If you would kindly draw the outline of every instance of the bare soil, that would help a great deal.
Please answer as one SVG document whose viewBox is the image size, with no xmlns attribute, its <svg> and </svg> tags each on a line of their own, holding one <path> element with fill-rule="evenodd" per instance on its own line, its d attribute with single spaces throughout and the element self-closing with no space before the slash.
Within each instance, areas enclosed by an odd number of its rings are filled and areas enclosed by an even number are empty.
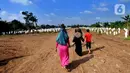
<svg viewBox="0 0 130 73">
<path fill-rule="evenodd" d="M 60 63 L 58 54 L 55 51 L 55 41 L 57 34 L 58 33 L 47 33 L 43 34 L 31 34 L 27 35 L 9 36 L 1 36 L 0 39 L 0 73 L 67 73 L 63 68 L 62 70 Z M 69 53 L 70 51 L 70 56 L 71 72 L 69 73 L 130 73 L 130 41 L 122 39 L 123 38 L 113 36 L 101 35 L 94 33 L 92 33 L 94 42 L 92 45 L 92 54 L 87 54 L 87 51 L 84 45 L 83 50 L 83 54 L 85 54 L 81 57 L 77 56 L 77 55 L 74 50 L 74 47 L 70 48 Z M 70 41 L 72 41 L 73 36 L 74 32 L 74 29 L 67 30 L 70 37 Z M 122 34 L 121 37 L 123 36 Z"/>
</svg>

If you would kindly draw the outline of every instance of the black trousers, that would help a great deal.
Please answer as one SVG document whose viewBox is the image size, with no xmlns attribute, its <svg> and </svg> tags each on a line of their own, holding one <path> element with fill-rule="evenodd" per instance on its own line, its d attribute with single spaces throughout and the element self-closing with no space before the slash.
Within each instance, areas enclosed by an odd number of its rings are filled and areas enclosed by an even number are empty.
<svg viewBox="0 0 130 73">
<path fill-rule="evenodd" d="M 75 52 L 76 52 L 78 56 L 82 56 L 82 46 L 80 45 L 76 45 Z"/>
</svg>

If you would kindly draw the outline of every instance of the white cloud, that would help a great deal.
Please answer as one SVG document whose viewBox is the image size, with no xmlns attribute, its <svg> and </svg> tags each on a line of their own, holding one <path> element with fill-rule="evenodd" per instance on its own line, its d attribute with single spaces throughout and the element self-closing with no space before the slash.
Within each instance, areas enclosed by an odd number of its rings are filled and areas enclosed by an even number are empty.
<svg viewBox="0 0 130 73">
<path fill-rule="evenodd" d="M 50 13 L 50 15 L 55 16 L 55 14 L 54 13 Z"/>
<path fill-rule="evenodd" d="M 56 0 L 51 0 L 55 3 L 56 3 Z"/>
<path fill-rule="evenodd" d="M 11 21 L 15 19 L 20 21 L 23 22 L 24 22 L 23 15 L 20 13 L 21 11 L 18 13 L 10 13 L 6 11 L 2 11 L 0 14 L 1 14 L 2 21 L 3 20 Z"/>
<path fill-rule="evenodd" d="M 30 0 L 9 0 L 13 3 L 18 3 L 24 5 L 29 5 L 34 3 Z"/>
<path fill-rule="evenodd" d="M 100 7 L 95 9 L 98 9 L 96 10 L 103 11 L 109 11 L 109 9 L 105 7 Z"/>
<path fill-rule="evenodd" d="M 102 19 L 100 17 L 96 17 L 97 20 Z"/>
<path fill-rule="evenodd" d="M 48 22 L 51 22 L 53 20 L 48 20 Z"/>
<path fill-rule="evenodd" d="M 99 6 L 97 6 L 94 4 L 92 4 L 93 9 L 95 9 L 99 11 L 109 11 L 109 9 L 105 6 L 109 5 L 105 3 L 100 3 Z"/>
<path fill-rule="evenodd" d="M 18 20 L 22 22 L 24 22 L 23 15 L 19 14 L 10 14 L 7 20 L 10 21 L 14 20 L 14 19 Z"/>
<path fill-rule="evenodd" d="M 74 20 L 81 19 L 80 17 L 68 17 L 64 18 L 67 20 L 70 19 Z"/>
<path fill-rule="evenodd" d="M 87 10 L 83 12 L 86 13 L 91 14 L 92 12 Z"/>
<path fill-rule="evenodd" d="M 105 3 L 99 3 L 98 7 L 96 4 L 92 4 L 93 9 L 94 8 L 101 7 L 105 7 L 109 4 Z"/>
<path fill-rule="evenodd" d="M 80 12 L 81 15 L 83 12 Z"/>
<path fill-rule="evenodd" d="M 43 14 L 48 17 L 50 15 L 48 14 Z"/>
<path fill-rule="evenodd" d="M 10 14 L 8 18 L 8 20 L 11 20 L 9 21 L 16 19 L 18 19 L 18 15 L 16 14 Z"/>
<path fill-rule="evenodd" d="M 71 19 L 69 17 L 65 17 L 65 19 Z"/>
<path fill-rule="evenodd" d="M 92 4 L 92 7 L 95 8 L 97 6 L 94 4 Z"/>
<path fill-rule="evenodd" d="M 105 3 L 100 3 L 100 6 L 103 7 L 107 6 L 107 4 Z"/>
<path fill-rule="evenodd" d="M 68 24 L 84 24 L 86 22 L 80 17 L 66 17 L 65 19 L 64 17 L 63 23 Z"/>
<path fill-rule="evenodd" d="M 21 14 L 22 14 L 23 11 L 18 12 Z"/>
<path fill-rule="evenodd" d="M 1 15 L 3 16 L 7 14 L 7 12 L 6 11 L 2 11 L 0 14 Z"/>
<path fill-rule="evenodd" d="M 31 1 L 29 1 L 29 4 L 33 4 L 33 2 Z"/>
<path fill-rule="evenodd" d="M 61 9 L 54 9 L 56 11 Z"/>
<path fill-rule="evenodd" d="M 48 17 L 51 16 L 57 16 L 53 13 L 49 13 L 51 14 L 43 14 Z"/>
<path fill-rule="evenodd" d="M 83 14 L 82 13 L 92 14 L 94 12 L 86 10 L 82 12 L 79 13 Z"/>
</svg>

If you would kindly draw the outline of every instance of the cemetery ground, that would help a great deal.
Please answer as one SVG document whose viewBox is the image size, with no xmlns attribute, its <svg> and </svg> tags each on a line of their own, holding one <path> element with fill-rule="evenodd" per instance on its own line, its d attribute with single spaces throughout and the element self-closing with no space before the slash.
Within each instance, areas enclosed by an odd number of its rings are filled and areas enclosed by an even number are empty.
<svg viewBox="0 0 130 73">
<path fill-rule="evenodd" d="M 61 68 L 58 54 L 55 51 L 55 39 L 57 35 L 57 33 L 47 33 L 45 34 L 31 34 L 25 35 L 5 36 L 1 36 L 0 39 L 0 73 L 68 73 L 63 69 Z M 101 34 L 103 35 L 98 34 L 93 32 L 93 38 L 94 42 L 92 45 L 92 54 L 87 54 L 87 52 L 85 46 L 83 46 L 83 54 L 85 54 L 81 57 L 77 56 L 74 51 L 74 47 L 71 47 L 69 50 L 70 54 L 71 72 L 69 73 L 130 73 L 130 41 L 128 40 L 124 40 L 122 31 L 121 34 L 116 36 Z M 67 30 L 70 37 L 70 42 L 72 42 L 73 35 L 74 31 L 74 29 Z M 85 30 L 82 31 L 85 32 Z"/>
</svg>

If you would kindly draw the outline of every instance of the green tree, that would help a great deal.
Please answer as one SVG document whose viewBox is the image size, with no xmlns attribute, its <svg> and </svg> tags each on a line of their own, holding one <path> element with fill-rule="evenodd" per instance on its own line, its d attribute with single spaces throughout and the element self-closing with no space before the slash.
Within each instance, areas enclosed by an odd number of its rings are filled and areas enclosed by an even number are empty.
<svg viewBox="0 0 130 73">
<path fill-rule="evenodd" d="M 103 27 L 110 27 L 109 22 L 104 22 L 103 25 Z"/>
<path fill-rule="evenodd" d="M 17 20 L 12 20 L 10 26 L 11 27 L 13 31 L 23 30 L 24 28 L 24 24 Z"/>
<path fill-rule="evenodd" d="M 32 22 L 31 24 L 30 19 L 33 15 L 33 13 L 29 13 L 28 11 L 23 11 L 22 13 L 25 17 L 24 18 L 26 26 L 29 31 L 30 32 L 32 28 Z"/>
<path fill-rule="evenodd" d="M 31 29 L 36 29 L 37 31 L 38 25 L 37 24 L 38 20 L 36 16 L 34 16 L 32 12 L 24 11 L 21 13 L 25 16 L 24 19 L 26 23 L 25 23 L 30 33 Z"/>
<path fill-rule="evenodd" d="M 37 20 L 36 16 L 31 16 L 29 20 L 32 21 L 34 27 L 35 25 L 36 28 L 37 30 L 38 25 L 37 27 L 38 18 Z"/>
<path fill-rule="evenodd" d="M 126 25 L 128 30 L 128 36 L 130 36 L 130 26 L 129 28 L 130 24 L 129 26 L 130 20 L 130 15 L 127 15 L 121 18 L 124 19 Z"/>
<path fill-rule="evenodd" d="M 101 27 L 100 22 L 98 22 L 96 23 L 91 25 L 90 27 Z"/>
<path fill-rule="evenodd" d="M 110 22 L 110 27 L 113 28 L 123 28 L 124 26 L 124 22 L 120 21 L 116 21 L 114 22 Z"/>
<path fill-rule="evenodd" d="M 130 29 L 129 27 L 130 19 L 130 15 L 125 15 L 127 16 L 121 17 L 126 23 L 127 29 Z"/>
<path fill-rule="evenodd" d="M 46 27 L 43 23 L 40 27 L 44 29 L 46 28 Z"/>
<path fill-rule="evenodd" d="M 6 21 L 4 21 L 0 20 L 0 26 L 1 24 L 0 29 L 0 35 L 3 33 L 1 32 L 5 32 L 5 34 L 8 34 L 9 30 L 9 23 Z"/>
<path fill-rule="evenodd" d="M 47 23 L 46 28 L 50 28 L 50 25 L 48 24 Z"/>
</svg>

